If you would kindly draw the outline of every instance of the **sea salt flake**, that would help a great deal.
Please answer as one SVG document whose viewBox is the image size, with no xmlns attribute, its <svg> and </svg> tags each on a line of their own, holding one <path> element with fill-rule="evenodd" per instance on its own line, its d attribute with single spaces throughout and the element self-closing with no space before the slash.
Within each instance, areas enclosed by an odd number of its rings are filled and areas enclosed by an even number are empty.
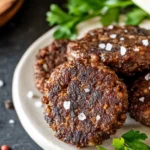
<svg viewBox="0 0 150 150">
<path fill-rule="evenodd" d="M 87 88 L 83 90 L 87 93 L 90 92 L 90 89 Z"/>
<path fill-rule="evenodd" d="M 96 118 L 97 121 L 101 119 L 100 115 L 97 115 Z"/>
<path fill-rule="evenodd" d="M 16 122 L 12 119 L 10 119 L 9 122 L 10 124 L 14 124 Z"/>
<path fill-rule="evenodd" d="M 48 65 L 47 64 L 43 64 L 43 69 L 46 71 L 48 71 Z"/>
<path fill-rule="evenodd" d="M 122 41 L 125 39 L 122 37 L 119 39 Z"/>
<path fill-rule="evenodd" d="M 127 50 L 125 50 L 127 49 L 123 46 L 120 47 L 120 52 L 122 56 L 125 55 Z"/>
<path fill-rule="evenodd" d="M 4 86 L 4 83 L 1 79 L 0 82 L 0 87 Z"/>
<path fill-rule="evenodd" d="M 42 107 L 42 102 L 40 101 L 36 102 L 35 101 L 35 106 L 39 108 L 40 107 Z"/>
<path fill-rule="evenodd" d="M 137 48 L 134 48 L 135 53 L 136 52 L 139 52 L 139 48 L 135 47 Z"/>
<path fill-rule="evenodd" d="M 103 43 L 100 43 L 99 46 L 99 48 L 103 49 L 107 46 Z"/>
<path fill-rule="evenodd" d="M 145 80 L 148 80 L 146 81 L 150 80 L 150 73 L 149 73 L 145 76 Z"/>
<path fill-rule="evenodd" d="M 106 47 L 106 51 L 111 51 L 113 46 L 112 44 L 108 43 L 107 43 Z"/>
<path fill-rule="evenodd" d="M 31 99 L 35 96 L 34 95 L 32 91 L 30 91 L 27 93 L 27 97 Z"/>
<path fill-rule="evenodd" d="M 140 100 L 138 101 L 144 102 L 145 98 L 144 97 L 142 97 L 138 99 Z"/>
<path fill-rule="evenodd" d="M 110 38 L 116 38 L 118 36 L 116 34 L 112 34 L 111 33 Z"/>
<path fill-rule="evenodd" d="M 109 29 L 113 29 L 115 27 L 113 25 L 109 25 L 108 27 Z"/>
<path fill-rule="evenodd" d="M 70 101 L 65 101 L 63 104 L 63 105 L 66 110 L 70 109 L 70 103 L 71 105 Z"/>
<path fill-rule="evenodd" d="M 125 29 L 124 32 L 127 33 L 129 31 Z"/>
<path fill-rule="evenodd" d="M 148 39 L 144 39 L 146 40 L 142 40 L 142 42 L 144 46 L 148 46 L 149 44 L 149 43 Z"/>
<path fill-rule="evenodd" d="M 78 119 L 82 121 L 83 121 L 87 118 L 86 117 L 84 113 L 80 113 L 78 116 Z"/>
</svg>

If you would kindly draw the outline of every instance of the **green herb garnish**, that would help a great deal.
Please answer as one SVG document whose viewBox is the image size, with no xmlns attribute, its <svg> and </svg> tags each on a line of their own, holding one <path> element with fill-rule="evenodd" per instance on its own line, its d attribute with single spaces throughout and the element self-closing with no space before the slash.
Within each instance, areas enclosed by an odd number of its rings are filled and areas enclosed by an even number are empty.
<svg viewBox="0 0 150 150">
<path fill-rule="evenodd" d="M 47 22 L 48 20 L 50 26 L 55 25 L 59 25 L 57 29 L 54 33 L 54 38 L 57 39 L 67 38 L 70 39 L 75 39 L 77 35 L 77 31 L 76 27 L 79 23 L 97 16 L 100 16 L 100 20 L 103 25 L 106 26 L 116 22 L 117 23 L 121 14 L 125 14 L 126 18 L 126 24 L 131 25 L 139 25 L 144 19 L 149 18 L 150 20 L 150 15 L 137 6 L 136 6 L 132 0 L 68 0 L 65 8 L 66 10 L 67 11 L 62 10 L 58 5 L 54 4 L 50 5 L 50 10 L 47 14 Z"/>
<path fill-rule="evenodd" d="M 148 138 L 146 134 L 142 133 L 139 132 L 141 131 L 137 131 L 131 130 L 127 132 L 128 133 L 123 134 L 121 138 L 115 138 L 113 139 L 112 146 L 113 146 L 115 150 L 150 150 L 150 146 L 149 146 L 142 142 L 143 141 L 147 139 Z M 97 146 L 98 150 L 107 150 L 101 146 Z"/>
</svg>

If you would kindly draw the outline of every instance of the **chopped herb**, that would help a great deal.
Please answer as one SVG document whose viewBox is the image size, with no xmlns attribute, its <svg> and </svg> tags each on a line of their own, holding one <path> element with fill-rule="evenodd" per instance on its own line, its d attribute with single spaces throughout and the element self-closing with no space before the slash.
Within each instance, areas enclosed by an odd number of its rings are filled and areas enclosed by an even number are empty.
<svg viewBox="0 0 150 150">
<path fill-rule="evenodd" d="M 55 4 L 50 5 L 50 10 L 47 14 L 47 22 L 48 20 L 50 26 L 55 25 L 59 25 L 57 29 L 54 33 L 54 38 L 57 39 L 61 39 L 65 38 L 70 39 L 75 39 L 77 35 L 77 30 L 76 28 L 79 23 L 97 16 L 100 16 L 100 20 L 101 22 L 104 26 L 109 25 L 113 23 L 117 23 L 121 14 L 125 14 L 126 18 L 126 24 L 131 25 L 137 25 L 141 23 L 144 19 L 150 19 L 150 15 L 143 10 L 137 6 L 136 6 L 132 0 L 125 0 L 127 1 L 121 0 L 68 0 L 65 9 L 67 10 L 65 11 Z"/>
<path fill-rule="evenodd" d="M 141 141 L 143 141 L 147 139 L 149 137 L 144 133 L 140 133 L 140 131 L 137 131 L 131 130 L 127 132 L 128 133 L 123 134 L 121 138 L 114 138 L 112 144 L 112 145 L 115 149 L 116 150 L 150 150 L 150 146 L 149 146 L 146 144 Z M 98 150 L 107 150 L 101 146 L 97 146 Z"/>
</svg>

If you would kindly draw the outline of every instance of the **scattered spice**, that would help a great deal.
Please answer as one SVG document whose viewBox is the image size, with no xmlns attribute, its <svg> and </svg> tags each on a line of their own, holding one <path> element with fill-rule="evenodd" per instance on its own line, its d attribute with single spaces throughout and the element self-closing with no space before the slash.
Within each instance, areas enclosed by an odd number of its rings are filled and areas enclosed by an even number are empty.
<svg viewBox="0 0 150 150">
<path fill-rule="evenodd" d="M 10 150 L 9 146 L 5 145 L 2 145 L 1 148 L 1 150 Z"/>
<path fill-rule="evenodd" d="M 14 109 L 14 106 L 12 101 L 10 100 L 5 100 L 4 102 L 6 110 L 7 109 Z"/>
</svg>

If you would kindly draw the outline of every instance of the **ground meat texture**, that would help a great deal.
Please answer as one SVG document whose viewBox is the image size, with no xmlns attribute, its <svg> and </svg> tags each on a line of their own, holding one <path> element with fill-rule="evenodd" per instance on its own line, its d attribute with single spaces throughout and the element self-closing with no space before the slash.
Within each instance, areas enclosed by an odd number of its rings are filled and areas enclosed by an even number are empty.
<svg viewBox="0 0 150 150">
<path fill-rule="evenodd" d="M 57 66 L 67 61 L 66 56 L 66 48 L 69 41 L 67 40 L 57 40 L 53 42 L 48 46 L 40 50 L 36 56 L 36 61 L 34 67 L 35 84 L 38 90 L 42 93 L 43 93 L 43 89 L 45 81 L 45 80 L 49 78 L 50 74 L 56 66 Z"/>
<path fill-rule="evenodd" d="M 132 88 L 130 92 L 130 107 L 129 109 L 131 117 L 135 119 L 137 121 L 147 126 L 150 126 L 150 73 L 147 73 L 145 76 L 141 77 L 134 82 L 136 83 L 134 83 Z"/>
<path fill-rule="evenodd" d="M 56 137 L 61 140 L 67 143 L 75 145 L 78 147 L 92 146 L 100 144 L 105 140 L 115 133 L 118 128 L 122 127 L 122 126 L 126 119 L 126 115 L 128 103 L 126 86 L 120 81 L 114 71 L 103 65 L 98 63 L 90 63 L 87 61 L 80 60 L 78 61 L 70 61 L 59 66 L 53 72 L 45 85 L 44 92 L 43 101 L 45 108 L 45 118 L 49 125 L 56 133 Z"/>
<path fill-rule="evenodd" d="M 93 61 L 102 62 L 110 67 L 118 73 L 124 74 L 126 76 L 134 75 L 138 72 L 143 72 L 141 71 L 150 69 L 150 31 L 138 27 L 128 26 L 123 27 L 115 26 L 110 26 L 108 27 L 100 28 L 89 31 L 83 38 L 69 43 L 67 53 L 69 60 L 83 58 L 87 58 L 92 60 Z"/>
</svg>

